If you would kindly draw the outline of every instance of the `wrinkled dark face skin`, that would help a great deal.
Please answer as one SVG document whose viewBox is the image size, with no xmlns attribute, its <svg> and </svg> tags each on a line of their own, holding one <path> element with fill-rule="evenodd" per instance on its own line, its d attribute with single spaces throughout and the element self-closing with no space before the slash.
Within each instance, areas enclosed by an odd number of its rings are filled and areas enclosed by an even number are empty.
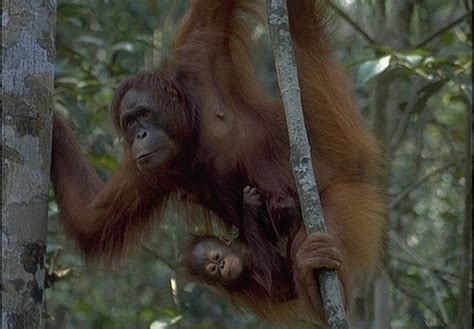
<svg viewBox="0 0 474 329">
<path fill-rule="evenodd" d="M 227 286 L 237 281 L 242 275 L 244 268 L 244 262 L 242 258 L 234 252 L 230 246 L 226 245 L 227 241 L 226 240 L 222 241 L 215 239 L 207 239 L 198 243 L 194 248 L 192 252 L 193 265 L 202 275 L 208 283 Z"/>
<path fill-rule="evenodd" d="M 120 107 L 120 127 L 125 140 L 140 171 L 147 173 L 152 173 L 164 170 L 176 156 L 177 152 L 177 145 L 169 136 L 166 132 L 161 118 L 158 104 L 151 94 L 145 91 L 131 89 L 126 93 L 121 102 Z"/>
</svg>

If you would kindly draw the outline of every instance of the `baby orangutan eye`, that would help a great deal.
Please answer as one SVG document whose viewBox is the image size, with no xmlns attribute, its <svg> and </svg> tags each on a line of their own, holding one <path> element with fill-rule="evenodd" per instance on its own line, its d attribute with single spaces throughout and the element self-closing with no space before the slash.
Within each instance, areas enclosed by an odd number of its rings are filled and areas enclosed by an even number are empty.
<svg viewBox="0 0 474 329">
<path fill-rule="evenodd" d="M 217 270 L 217 265 L 212 263 L 210 263 L 206 265 L 206 272 L 213 275 L 216 274 Z"/>
<path fill-rule="evenodd" d="M 221 253 L 218 251 L 211 251 L 208 256 L 209 260 L 217 261 L 220 260 L 221 256 Z"/>
</svg>

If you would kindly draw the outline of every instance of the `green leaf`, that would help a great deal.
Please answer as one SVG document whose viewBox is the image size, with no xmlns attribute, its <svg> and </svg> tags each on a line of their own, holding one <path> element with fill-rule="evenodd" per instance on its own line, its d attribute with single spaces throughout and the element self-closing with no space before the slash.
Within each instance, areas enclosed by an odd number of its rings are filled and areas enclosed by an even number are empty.
<svg viewBox="0 0 474 329">
<path fill-rule="evenodd" d="M 114 156 L 105 154 L 106 155 L 101 155 L 89 154 L 88 158 L 92 165 L 95 167 L 107 172 L 112 172 L 116 170 L 118 168 L 119 164 L 118 160 Z"/>
<path fill-rule="evenodd" d="M 98 37 L 93 36 L 89 35 L 84 35 L 77 38 L 77 41 L 82 43 L 91 44 L 99 47 L 103 47 L 104 45 L 104 40 Z"/>
<path fill-rule="evenodd" d="M 417 93 L 420 97 L 416 102 L 415 107 L 416 111 L 421 111 L 425 106 L 430 97 L 439 91 L 446 84 L 448 80 L 444 79 L 443 80 L 439 80 L 432 83 L 430 83 L 421 88 Z"/>
<path fill-rule="evenodd" d="M 359 76 L 362 83 L 367 83 L 370 79 L 383 72 L 390 66 L 391 55 L 387 55 L 377 59 L 368 61 L 361 65 L 359 71 Z"/>
<path fill-rule="evenodd" d="M 84 6 L 79 4 L 65 3 L 60 3 L 58 6 L 58 18 L 64 19 L 69 18 L 73 18 L 80 17 L 86 15 L 88 9 Z"/>
<path fill-rule="evenodd" d="M 132 52 L 135 50 L 135 46 L 130 42 L 121 42 L 114 44 L 111 49 L 113 53 L 114 52 L 121 50 L 128 52 Z"/>
</svg>

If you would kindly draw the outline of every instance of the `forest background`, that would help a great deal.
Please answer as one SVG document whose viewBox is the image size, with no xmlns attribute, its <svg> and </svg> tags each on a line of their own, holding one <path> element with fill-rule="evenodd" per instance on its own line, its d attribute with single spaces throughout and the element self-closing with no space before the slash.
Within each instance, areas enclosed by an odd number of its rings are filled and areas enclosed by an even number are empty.
<svg viewBox="0 0 474 329">
<path fill-rule="evenodd" d="M 472 195 L 471 188 L 472 28 L 472 6 L 469 0 L 399 0 L 395 1 L 339 0 L 331 4 L 330 29 L 336 56 L 343 64 L 352 82 L 361 111 L 386 151 L 386 170 L 382 179 L 386 189 L 390 228 L 387 249 L 387 268 L 374 285 L 359 293 L 358 306 L 352 321 L 352 328 L 395 328 L 399 329 L 438 328 L 465 328 L 462 323 L 471 312 L 470 299 L 466 294 L 472 286 L 470 252 Z M 230 305 L 204 287 L 187 282 L 175 272 L 177 254 L 188 237 L 184 220 L 172 216 L 119 267 L 111 269 L 95 265 L 84 265 L 76 248 L 66 239 L 57 219 L 57 208 L 51 193 L 49 211 L 47 259 L 50 286 L 45 292 L 43 328 L 53 329 L 60 328 L 269 328 L 253 316 L 243 316 Z M 115 87 L 128 76 L 142 70 L 154 68 L 171 56 L 170 46 L 180 20 L 187 7 L 187 1 L 165 0 L 61 0 L 58 5 L 56 46 L 55 109 L 72 122 L 81 144 L 100 176 L 106 179 L 118 167 L 122 149 L 108 120 L 108 109 Z M 278 93 L 268 35 L 263 26 L 253 33 L 258 47 L 256 67 L 263 83 L 274 93 Z"/>
</svg>

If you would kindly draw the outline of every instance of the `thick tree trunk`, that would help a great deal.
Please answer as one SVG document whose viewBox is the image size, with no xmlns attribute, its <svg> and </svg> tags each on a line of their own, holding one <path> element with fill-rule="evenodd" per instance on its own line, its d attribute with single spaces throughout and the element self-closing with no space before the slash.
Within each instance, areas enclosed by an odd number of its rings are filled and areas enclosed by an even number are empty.
<svg viewBox="0 0 474 329">
<path fill-rule="evenodd" d="M 47 214 L 52 122 L 52 102 L 54 74 L 54 48 L 56 0 L 33 1 L 21 0 L 7 0 L 3 2 L 2 29 L 2 90 L 3 94 L 2 115 L 2 281 L 2 329 L 31 329 L 38 328 L 40 324 L 44 281 L 44 260 L 47 230 Z"/>
</svg>

